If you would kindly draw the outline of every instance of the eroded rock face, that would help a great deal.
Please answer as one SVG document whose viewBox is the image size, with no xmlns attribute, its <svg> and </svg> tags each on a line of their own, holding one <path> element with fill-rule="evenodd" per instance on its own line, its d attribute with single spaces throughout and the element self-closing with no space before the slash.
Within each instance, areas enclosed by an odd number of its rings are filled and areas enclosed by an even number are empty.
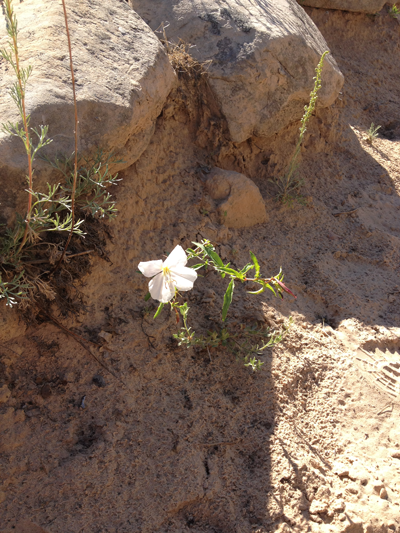
<svg viewBox="0 0 400 533">
<path fill-rule="evenodd" d="M 220 220 L 225 226 L 233 228 L 242 228 L 248 227 L 267 222 L 267 215 L 264 201 L 258 188 L 255 183 L 244 175 L 234 171 L 228 171 L 215 167 L 212 170 L 206 183 L 206 189 L 213 200 L 217 201 Z"/>
<path fill-rule="evenodd" d="M 373 14 L 378 12 L 382 9 L 386 2 L 386 0 L 299 0 L 300 5 L 326 9 L 331 9 L 367 13 Z"/>
<path fill-rule="evenodd" d="M 227 119 L 233 142 L 242 142 L 252 136 L 270 136 L 301 117 L 312 87 L 316 66 L 322 53 L 329 48 L 315 25 L 295 0 L 276 0 L 272 2 L 265 0 L 197 0 L 129 0 L 132 6 L 155 31 L 165 23 L 167 39 L 176 43 L 181 39 L 192 46 L 189 52 L 200 62 L 212 61 L 207 67 L 211 85 L 219 100 L 221 108 Z M 343 84 L 343 77 L 333 57 L 328 55 L 323 72 L 323 85 L 319 95 L 319 105 L 328 106 L 335 100 Z"/>
<path fill-rule="evenodd" d="M 109 0 L 70 0 L 67 5 L 76 83 L 79 119 L 79 150 L 84 153 L 101 147 L 107 153 L 112 151 L 118 159 L 123 160 L 119 168 L 127 167 L 139 158 L 147 146 L 154 130 L 154 124 L 174 83 L 175 75 L 164 50 L 156 36 L 137 14 L 124 2 Z M 32 114 L 31 126 L 36 127 L 40 124 L 49 124 L 49 135 L 54 141 L 44 150 L 50 157 L 56 153 L 70 156 L 74 149 L 74 114 L 67 42 L 61 3 L 27 0 L 13 3 L 18 22 L 20 59 L 22 66 L 32 65 L 33 71 L 28 83 L 26 98 L 27 112 Z M 19 188 L 24 196 L 27 160 L 21 140 L 0 132 L 0 175 L 1 183 L 0 198 L 2 219 L 14 211 L 16 202 L 15 193 Z M 7 90 L 15 80 L 11 68 L 3 60 L 0 64 L 0 108 L 1 122 L 18 120 L 17 110 Z M 0 25 L 0 48 L 6 47 L 8 41 L 4 16 Z M 46 173 L 43 162 L 37 161 L 37 181 Z"/>
</svg>

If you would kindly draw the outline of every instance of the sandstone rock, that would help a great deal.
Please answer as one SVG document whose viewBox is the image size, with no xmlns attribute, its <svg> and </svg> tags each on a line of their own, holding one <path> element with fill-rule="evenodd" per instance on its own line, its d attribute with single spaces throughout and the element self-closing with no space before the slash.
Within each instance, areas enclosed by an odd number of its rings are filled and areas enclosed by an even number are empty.
<svg viewBox="0 0 400 533">
<path fill-rule="evenodd" d="M 264 202 L 258 187 L 248 178 L 242 174 L 232 171 L 223 170 L 218 168 L 213 168 L 206 183 L 206 188 L 211 197 L 215 200 L 219 202 L 218 209 L 221 223 L 229 227 L 236 228 L 250 227 L 267 221 L 267 215 Z"/>
<path fill-rule="evenodd" d="M 333 472 L 340 477 L 344 477 L 349 475 L 349 466 L 347 466 L 339 462 L 335 462 L 333 465 Z"/>
<path fill-rule="evenodd" d="M 315 492 L 315 497 L 317 500 L 321 500 L 326 501 L 331 497 L 331 492 L 329 487 L 328 486 L 320 485 L 322 486 L 318 487 L 316 494 Z"/>
<path fill-rule="evenodd" d="M 353 467 L 349 469 L 348 477 L 354 481 L 355 480 L 356 480 L 360 481 L 362 485 L 366 485 L 368 482 L 370 477 L 367 471 L 359 465 L 354 465 Z"/>
<path fill-rule="evenodd" d="M 338 518 L 344 522 L 340 530 L 341 533 L 364 533 L 364 531 L 363 520 L 358 517 L 359 516 L 352 515 L 350 516 L 346 513 L 343 515 L 346 519 Z"/>
<path fill-rule="evenodd" d="M 198 62 L 212 61 L 207 67 L 210 84 L 216 95 L 228 123 L 231 137 L 234 142 L 242 142 L 252 136 L 271 136 L 292 122 L 302 117 L 304 105 L 308 102 L 316 66 L 321 55 L 328 47 L 322 35 L 308 16 L 294 0 L 275 0 L 271 2 L 262 2 L 226 0 L 222 3 L 216 0 L 152 0 L 129 0 L 132 6 L 155 31 L 168 20 L 167 37 L 172 42 L 183 41 L 192 45 L 190 52 Z M 319 93 L 318 106 L 328 106 L 335 100 L 343 84 L 343 77 L 333 57 L 328 55 L 324 66 L 322 88 Z"/>
<path fill-rule="evenodd" d="M 331 505 L 333 511 L 340 513 L 344 511 L 346 506 L 344 500 L 342 499 L 337 499 L 332 503 L 332 507 Z"/>
<path fill-rule="evenodd" d="M 377 13 L 382 9 L 386 2 L 386 0 L 298 0 L 301 5 L 325 9 L 341 10 L 348 11 L 368 13 Z"/>
<path fill-rule="evenodd" d="M 310 514 L 322 514 L 327 513 L 328 509 L 328 502 L 315 499 L 314 499 L 309 509 Z"/>
<path fill-rule="evenodd" d="M 175 80 L 175 75 L 164 50 L 157 38 L 144 22 L 126 3 L 109 0 L 70 0 L 67 5 L 75 74 L 79 117 L 79 151 L 88 152 L 101 148 L 107 153 L 113 151 L 116 157 L 124 161 L 114 169 L 130 166 L 145 150 L 153 133 L 155 121 Z M 42 151 L 51 157 L 58 154 L 70 156 L 74 149 L 74 115 L 67 43 L 61 3 L 26 0 L 13 3 L 18 22 L 20 59 L 23 67 L 32 66 L 33 70 L 26 89 L 27 112 L 31 114 L 31 127 L 37 127 L 41 124 L 49 124 L 49 135 L 54 141 Z M 3 218 L 8 219 L 14 211 L 17 200 L 15 191 L 20 189 L 25 207 L 25 197 L 27 160 L 22 140 L 0 132 L 0 172 L 2 183 L 0 201 Z M 17 110 L 8 93 L 9 87 L 15 82 L 11 67 L 3 60 L 0 64 L 0 105 L 1 123 L 18 120 Z M 37 159 L 36 183 L 41 184 L 49 177 L 49 165 Z M 8 37 L 3 16 L 0 26 L 0 48 L 7 47 Z"/>
</svg>

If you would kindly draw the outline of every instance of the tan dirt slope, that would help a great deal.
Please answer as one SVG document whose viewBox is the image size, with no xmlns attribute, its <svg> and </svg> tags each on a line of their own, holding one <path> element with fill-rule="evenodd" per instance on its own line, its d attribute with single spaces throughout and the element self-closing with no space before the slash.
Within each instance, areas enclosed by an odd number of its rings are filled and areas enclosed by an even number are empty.
<svg viewBox="0 0 400 533">
<path fill-rule="evenodd" d="M 317 112 L 310 123 L 301 166 L 308 206 L 283 207 L 272 199 L 277 191 L 268 179 L 278 176 L 288 161 L 297 138 L 298 123 L 268 139 L 254 138 L 240 145 L 231 144 L 205 80 L 181 80 L 158 119 L 153 141 L 137 163 L 123 173 L 123 181 L 115 191 L 121 215 L 112 223 L 113 240 L 108 249 L 112 264 L 97 259 L 82 288 L 89 310 L 77 320 L 59 319 L 88 339 L 104 343 L 100 352 L 93 352 L 114 375 L 109 374 L 81 345 L 48 322 L 26 329 L 17 320 L 0 346 L 0 532 L 101 533 L 224 533 L 309 532 L 386 533 L 400 531 L 400 113 L 400 25 L 388 15 L 387 5 L 378 17 L 313 9 L 307 10 L 323 34 L 345 78 L 342 95 L 330 109 Z M 200 238 L 211 238 L 222 257 L 239 266 L 247 262 L 249 248 L 259 257 L 263 271 L 275 275 L 282 265 L 287 283 L 299 297 L 281 301 L 264 294 L 254 298 L 239 290 L 232 308 L 232 319 L 263 322 L 274 328 L 292 316 L 295 322 L 284 342 L 264 354 L 262 371 L 253 374 L 226 351 L 197 352 L 176 347 L 170 338 L 176 330 L 175 319 L 167 311 L 154 322 L 152 304 L 143 301 L 147 281 L 136 272 L 138 262 L 159 258 L 177 243 L 185 247 Z M 258 185 L 266 202 L 269 221 L 254 228 L 234 231 L 219 225 L 212 199 L 206 193 L 202 181 L 211 165 L 244 173 Z M 188 296 L 196 332 L 217 327 L 224 288 L 213 273 L 199 280 Z M 371 147 L 363 138 L 371 122 L 382 126 L 379 137 Z"/>
</svg>

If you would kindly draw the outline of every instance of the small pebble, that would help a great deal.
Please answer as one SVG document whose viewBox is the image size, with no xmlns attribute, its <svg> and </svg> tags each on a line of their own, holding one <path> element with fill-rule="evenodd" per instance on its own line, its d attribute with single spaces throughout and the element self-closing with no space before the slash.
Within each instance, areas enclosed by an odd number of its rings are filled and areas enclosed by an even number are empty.
<svg viewBox="0 0 400 533">
<path fill-rule="evenodd" d="M 379 495 L 381 499 L 387 499 L 388 497 L 387 490 L 384 488 L 383 487 L 380 491 Z"/>
<path fill-rule="evenodd" d="M 112 339 L 112 334 L 108 332 L 102 330 L 98 335 L 99 337 L 103 338 L 106 342 L 110 342 Z"/>
<path fill-rule="evenodd" d="M 106 385 L 104 378 L 100 375 L 96 375 L 92 378 L 92 381 L 97 387 L 102 388 L 100 387 L 105 387 Z"/>
<path fill-rule="evenodd" d="M 375 492 L 380 493 L 380 492 L 384 487 L 383 483 L 380 481 L 375 481 L 373 484 L 373 488 Z"/>
<path fill-rule="evenodd" d="M 350 493 L 354 495 L 357 495 L 359 491 L 358 491 L 357 487 L 353 486 L 349 486 L 346 490 Z"/>
</svg>

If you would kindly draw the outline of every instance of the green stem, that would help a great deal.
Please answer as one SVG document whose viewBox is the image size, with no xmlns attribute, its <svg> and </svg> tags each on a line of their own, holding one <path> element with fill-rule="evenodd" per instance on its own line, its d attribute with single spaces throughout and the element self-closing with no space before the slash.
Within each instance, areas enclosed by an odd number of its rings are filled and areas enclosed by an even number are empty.
<svg viewBox="0 0 400 533">
<path fill-rule="evenodd" d="M 20 93 L 22 116 L 26 139 L 25 146 L 28 159 L 28 171 L 29 187 L 28 206 L 24 232 L 22 240 L 18 249 L 17 254 L 20 252 L 27 239 L 28 231 L 31 215 L 32 201 L 33 179 L 31 149 L 31 145 L 26 114 L 25 97 L 25 88 L 22 79 L 19 61 L 16 21 L 11 3 L 11 0 L 6 0 L 6 16 L 13 42 L 13 47 L 15 58 L 15 70 L 17 77 Z"/>
</svg>

